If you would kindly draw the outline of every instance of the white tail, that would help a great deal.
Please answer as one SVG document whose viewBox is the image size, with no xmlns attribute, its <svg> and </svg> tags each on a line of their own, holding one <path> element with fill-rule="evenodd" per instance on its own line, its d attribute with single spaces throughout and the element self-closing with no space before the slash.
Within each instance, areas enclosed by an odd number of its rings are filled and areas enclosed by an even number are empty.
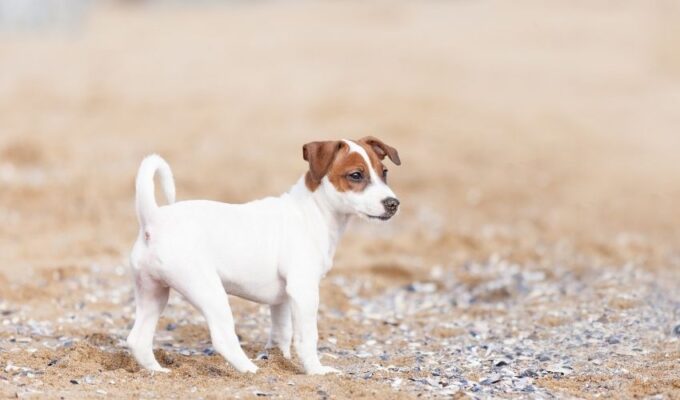
<svg viewBox="0 0 680 400">
<path fill-rule="evenodd" d="M 136 209 L 139 222 L 142 227 L 147 225 L 157 211 L 158 207 L 155 197 L 154 175 L 158 170 L 161 181 L 161 186 L 166 197 L 168 203 L 171 204 L 175 202 L 175 186 L 171 170 L 168 164 L 160 156 L 153 154 L 145 158 L 140 165 L 136 179 Z"/>
</svg>

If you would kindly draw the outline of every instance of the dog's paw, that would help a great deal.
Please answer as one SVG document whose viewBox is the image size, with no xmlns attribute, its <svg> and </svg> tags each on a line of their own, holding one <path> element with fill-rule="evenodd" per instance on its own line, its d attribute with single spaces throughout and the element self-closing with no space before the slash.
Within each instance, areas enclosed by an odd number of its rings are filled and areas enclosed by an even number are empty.
<svg viewBox="0 0 680 400">
<path fill-rule="evenodd" d="M 254 366 L 251 368 L 246 369 L 245 373 L 249 373 L 256 374 L 259 369 L 258 367 Z"/>
<path fill-rule="evenodd" d="M 150 370 L 152 374 L 158 373 L 162 373 L 166 374 L 171 372 L 171 370 L 167 368 L 161 367 L 160 366 Z"/>
<path fill-rule="evenodd" d="M 339 374 L 343 373 L 339 370 L 332 367 L 326 366 L 319 366 L 319 367 L 312 369 L 308 371 L 307 372 L 308 375 L 320 375 L 335 374 Z"/>
<path fill-rule="evenodd" d="M 255 374 L 258 370 L 258 368 L 254 363 L 250 362 L 246 365 L 245 364 L 242 368 L 238 368 L 241 373 L 251 373 Z"/>
</svg>

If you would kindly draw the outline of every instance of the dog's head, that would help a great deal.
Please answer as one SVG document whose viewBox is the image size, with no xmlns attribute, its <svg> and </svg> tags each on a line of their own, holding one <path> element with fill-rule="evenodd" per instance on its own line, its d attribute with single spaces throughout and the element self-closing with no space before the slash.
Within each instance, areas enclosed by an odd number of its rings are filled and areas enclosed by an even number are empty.
<svg viewBox="0 0 680 400">
<path fill-rule="evenodd" d="M 335 211 L 345 214 L 354 214 L 363 218 L 376 219 L 386 221 L 396 214 L 399 206 L 399 201 L 387 183 L 387 169 L 382 162 L 387 156 L 396 166 L 401 164 L 397 150 L 378 139 L 370 136 L 356 141 L 345 140 L 312 142 L 303 146 L 303 159 L 309 162 L 309 170 L 306 175 L 305 182 L 308 189 L 313 192 L 320 190 Z"/>
</svg>

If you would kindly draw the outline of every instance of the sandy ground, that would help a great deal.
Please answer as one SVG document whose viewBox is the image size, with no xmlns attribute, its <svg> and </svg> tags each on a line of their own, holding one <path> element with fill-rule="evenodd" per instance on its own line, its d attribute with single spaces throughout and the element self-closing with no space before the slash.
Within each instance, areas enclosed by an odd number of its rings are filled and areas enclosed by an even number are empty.
<svg viewBox="0 0 680 400">
<path fill-rule="evenodd" d="M 260 2 L 198 7 L 98 7 L 79 28 L 53 33 L 0 32 L 0 396 L 50 398 L 178 398 L 271 397 L 328 398 L 493 397 L 639 397 L 680 398 L 680 343 L 673 330 L 680 322 L 680 133 L 680 7 L 674 2 L 620 2 L 461 1 L 404 3 Z M 354 223 L 339 249 L 334 270 L 323 284 L 320 326 L 323 361 L 346 372 L 338 377 L 306 377 L 296 364 L 273 354 L 256 362 L 262 368 L 255 377 L 239 375 L 212 352 L 202 317 L 176 295 L 160 325 L 156 347 L 170 374 L 159 376 L 139 371 L 121 344 L 134 317 L 131 287 L 125 261 L 137 229 L 132 205 L 135 170 L 144 154 L 157 151 L 169 161 L 175 173 L 179 199 L 207 198 L 235 203 L 286 191 L 305 169 L 300 146 L 310 140 L 365 136 L 376 135 L 400 150 L 403 166 L 391 168 L 391 181 L 403 204 L 400 216 L 388 224 Z M 234 298 L 235 319 L 247 353 L 256 358 L 266 341 L 268 317 L 264 308 Z"/>
</svg>

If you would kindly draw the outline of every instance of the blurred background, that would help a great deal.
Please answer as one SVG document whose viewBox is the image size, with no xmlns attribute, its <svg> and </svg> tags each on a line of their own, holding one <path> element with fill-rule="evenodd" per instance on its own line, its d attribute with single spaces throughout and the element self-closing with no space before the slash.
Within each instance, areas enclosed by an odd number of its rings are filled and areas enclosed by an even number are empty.
<svg viewBox="0 0 680 400">
<path fill-rule="evenodd" d="M 277 393 L 285 398 L 390 398 L 456 393 L 556 397 L 679 395 L 680 313 L 680 3 L 672 0 L 620 1 L 459 0 L 455 1 L 182 1 L 0 0 L 0 384 L 0 396 L 18 397 L 28 389 L 71 398 L 93 398 L 95 388 L 114 397 L 222 397 L 227 393 L 253 397 L 254 390 Z M 135 172 L 144 155 L 157 152 L 169 161 L 175 175 L 179 200 L 202 198 L 236 203 L 286 192 L 307 169 L 300 150 L 305 142 L 374 135 L 400 150 L 402 166 L 389 165 L 391 185 L 403 203 L 400 215 L 388 224 L 354 222 L 339 248 L 334 269 L 322 285 L 320 327 L 323 362 L 343 369 L 346 375 L 308 382 L 292 364 L 280 358 L 258 362 L 263 372 L 248 380 L 230 370 L 213 350 L 201 316 L 174 295 L 156 337 L 161 361 L 174 373 L 152 379 L 140 372 L 122 347 L 135 311 L 126 260 L 138 228 L 133 206 Z M 240 338 L 248 354 L 254 358 L 267 338 L 267 308 L 232 299 Z"/>
<path fill-rule="evenodd" d="M 10 277 L 35 268 L 124 256 L 135 234 L 132 181 L 142 156 L 155 151 L 166 157 L 176 174 L 179 199 L 210 198 L 234 203 L 285 191 L 305 170 L 300 147 L 309 140 L 377 136 L 400 150 L 404 166 L 391 168 L 392 184 L 403 199 L 403 213 L 394 223 L 382 226 L 356 224 L 349 240 L 357 245 L 376 235 L 406 255 L 444 264 L 500 252 L 511 258 L 533 257 L 539 244 L 561 242 L 616 258 L 632 248 L 646 262 L 672 259 L 680 218 L 680 133 L 680 5 L 673 1 L 574 2 L 502 1 L 405 2 L 179 1 L 1 0 L 0 13 L 0 271 Z M 340 248 L 340 266 L 357 266 L 343 259 L 354 253 L 350 244 Z"/>
</svg>

